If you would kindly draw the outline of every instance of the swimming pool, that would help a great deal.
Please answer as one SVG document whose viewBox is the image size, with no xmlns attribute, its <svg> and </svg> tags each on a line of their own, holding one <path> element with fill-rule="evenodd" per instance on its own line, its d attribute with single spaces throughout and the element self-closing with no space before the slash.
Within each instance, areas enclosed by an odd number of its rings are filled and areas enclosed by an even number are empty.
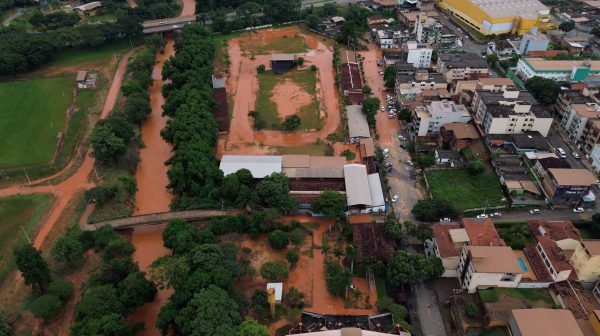
<svg viewBox="0 0 600 336">
<path fill-rule="evenodd" d="M 529 271 L 528 270 L 528 268 L 524 260 L 520 257 L 518 257 L 517 260 L 520 266 L 522 271 L 525 272 Z"/>
</svg>

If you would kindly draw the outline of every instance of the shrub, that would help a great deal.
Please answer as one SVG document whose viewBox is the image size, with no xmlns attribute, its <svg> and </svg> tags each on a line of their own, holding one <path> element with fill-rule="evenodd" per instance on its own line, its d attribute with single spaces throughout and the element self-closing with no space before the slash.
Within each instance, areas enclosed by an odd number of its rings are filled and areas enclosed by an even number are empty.
<svg viewBox="0 0 600 336">
<path fill-rule="evenodd" d="M 257 73 L 264 73 L 265 69 L 266 69 L 265 66 L 266 65 L 261 64 L 255 69 L 257 69 Z"/>
<path fill-rule="evenodd" d="M 302 57 L 298 57 L 296 60 L 298 66 L 302 66 L 304 63 L 304 58 Z"/>
<path fill-rule="evenodd" d="M 286 253 L 287 262 L 288 261 L 293 269 L 294 266 L 295 268 L 295 266 L 299 260 L 300 256 L 297 250 L 291 250 Z"/>
<path fill-rule="evenodd" d="M 298 228 L 294 229 L 289 233 L 289 238 L 292 244 L 296 245 L 296 246 L 300 245 L 303 241 L 304 239 L 304 235 L 302 230 Z"/>
<path fill-rule="evenodd" d="M 311 70 L 316 72 L 318 69 L 319 68 L 315 65 L 311 65 Z"/>
<path fill-rule="evenodd" d="M 466 305 L 465 303 L 464 310 L 466 315 L 471 318 L 475 318 L 476 317 L 478 313 L 478 309 L 476 305 L 472 303 L 467 303 Z"/>
<path fill-rule="evenodd" d="M 484 164 L 480 161 L 478 160 L 474 160 L 476 161 L 471 161 L 468 163 L 466 168 L 471 175 L 478 175 L 484 172 L 485 168 Z"/>
<path fill-rule="evenodd" d="M 42 318 L 45 320 L 53 319 L 59 314 L 62 307 L 62 302 L 58 297 L 54 295 L 48 294 L 49 295 L 44 295 L 37 298 L 31 303 L 30 310 L 33 315 L 37 317 Z"/>
<path fill-rule="evenodd" d="M 283 303 L 290 308 L 303 308 L 305 301 L 304 303 L 305 296 L 303 292 L 301 292 L 295 288 L 294 287 L 290 287 L 283 297 Z"/>
<path fill-rule="evenodd" d="M 345 157 L 346 157 L 346 159 L 350 161 L 355 159 L 356 158 L 356 154 L 352 151 L 348 149 L 346 149 L 340 154 Z"/>
<path fill-rule="evenodd" d="M 289 243 L 289 241 L 288 234 L 280 230 L 275 230 L 269 234 L 268 239 L 270 246 L 276 249 L 284 249 Z"/>
<path fill-rule="evenodd" d="M 298 115 L 294 114 L 286 117 L 282 124 L 283 129 L 287 131 L 291 131 L 296 130 L 300 127 L 301 123 L 301 119 Z"/>
<path fill-rule="evenodd" d="M 273 281 L 285 279 L 287 278 L 289 273 L 288 268 L 285 262 L 267 262 L 261 266 L 260 273 L 262 277 L 268 280 Z"/>
<path fill-rule="evenodd" d="M 68 281 L 63 279 L 56 279 L 49 284 L 49 293 L 59 298 L 63 302 L 70 298 L 73 293 L 74 288 L 72 284 Z"/>
</svg>

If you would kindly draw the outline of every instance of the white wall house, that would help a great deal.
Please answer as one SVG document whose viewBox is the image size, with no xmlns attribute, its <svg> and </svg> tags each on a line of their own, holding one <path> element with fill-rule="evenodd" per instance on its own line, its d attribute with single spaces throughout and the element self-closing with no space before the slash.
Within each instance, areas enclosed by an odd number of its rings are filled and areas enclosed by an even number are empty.
<svg viewBox="0 0 600 336">
<path fill-rule="evenodd" d="M 471 246 L 465 245 L 461 252 L 458 269 L 459 279 L 462 288 L 470 293 L 474 293 L 478 289 L 482 289 L 495 287 L 516 288 L 521 280 L 523 271 L 517 261 L 517 257 L 511 248 L 506 246 Z"/>
<path fill-rule="evenodd" d="M 406 43 L 408 51 L 407 52 L 407 62 L 411 64 L 416 68 L 429 68 L 431 65 L 431 58 L 433 50 L 427 47 L 421 47 L 416 43 L 418 42 L 410 41 Z"/>
<path fill-rule="evenodd" d="M 453 123 L 467 123 L 471 120 L 471 116 L 465 106 L 456 104 L 450 101 L 443 100 L 432 102 L 431 105 L 425 107 L 417 106 L 413 114 L 413 124 L 415 128 L 415 132 L 417 136 L 425 136 L 429 134 L 435 134 L 439 133 L 441 127 L 446 124 Z"/>
</svg>

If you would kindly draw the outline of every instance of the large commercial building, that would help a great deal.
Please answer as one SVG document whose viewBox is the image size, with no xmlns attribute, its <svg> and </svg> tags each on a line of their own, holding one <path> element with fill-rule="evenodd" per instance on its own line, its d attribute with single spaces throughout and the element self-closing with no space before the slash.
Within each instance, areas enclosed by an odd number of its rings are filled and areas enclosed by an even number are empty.
<svg viewBox="0 0 600 336">
<path fill-rule="evenodd" d="M 517 74 L 525 80 L 536 76 L 550 79 L 561 82 L 569 82 L 574 83 L 581 82 L 589 84 L 591 86 L 596 86 L 600 85 L 600 61 L 568 60 L 548 60 L 541 58 L 521 58 L 517 64 Z"/>
<path fill-rule="evenodd" d="M 509 33 L 522 35 L 529 31 L 534 27 L 545 30 L 553 26 L 550 17 L 550 10 L 538 0 L 440 0 L 438 6 L 447 11 L 457 20 L 479 32 L 485 35 Z"/>
</svg>

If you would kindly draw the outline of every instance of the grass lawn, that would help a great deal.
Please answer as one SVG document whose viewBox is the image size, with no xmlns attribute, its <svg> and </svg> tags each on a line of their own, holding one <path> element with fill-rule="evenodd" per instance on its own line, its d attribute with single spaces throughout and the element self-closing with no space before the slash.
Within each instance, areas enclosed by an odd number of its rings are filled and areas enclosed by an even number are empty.
<svg viewBox="0 0 600 336">
<path fill-rule="evenodd" d="M 301 119 L 300 129 L 320 129 L 322 126 L 322 121 L 319 116 L 319 103 L 316 97 L 316 73 L 309 70 L 293 70 L 284 75 L 276 75 L 269 71 L 263 73 L 258 75 L 259 83 L 259 87 L 256 105 L 256 110 L 258 113 L 258 119 L 262 121 L 265 129 L 281 129 L 281 124 L 283 120 L 279 117 L 276 104 L 272 101 L 273 89 L 277 84 L 282 83 L 286 80 L 292 81 L 313 97 L 312 102 L 300 108 L 297 114 Z"/>
<path fill-rule="evenodd" d="M 385 285 L 385 281 L 382 277 L 376 276 L 375 279 L 375 283 L 376 287 L 377 295 L 378 300 L 383 298 L 388 297 L 388 296 Z"/>
<path fill-rule="evenodd" d="M 75 85 L 74 76 L 61 77 L 0 83 L 0 101 L 2 105 L 0 112 L 0 132 L 2 139 L 3 149 L 0 153 L 0 167 L 5 167 L 36 164 L 50 162 L 55 152 L 57 134 L 63 131 L 66 115 L 66 111 L 72 99 L 72 91 Z"/>
<path fill-rule="evenodd" d="M 52 196 L 45 194 L 38 194 L 36 195 L 25 195 L 0 198 L 0 284 L 14 267 L 14 262 L 12 258 L 12 251 L 18 243 L 27 242 L 23 233 L 23 229 L 33 238 L 41 219 L 52 200 Z"/>
<path fill-rule="evenodd" d="M 81 63 L 92 63 L 99 68 L 106 66 L 108 63 L 113 61 L 113 54 L 115 54 L 117 58 L 131 48 L 129 41 L 125 41 L 121 42 L 104 44 L 100 46 L 74 49 L 68 49 L 58 53 L 54 57 L 51 62 L 44 66 L 42 70 L 49 70 L 49 68 L 77 65 Z M 133 41 L 133 46 L 140 43 L 136 41 Z"/>
<path fill-rule="evenodd" d="M 277 147 L 277 152 L 282 155 L 305 154 L 319 156 L 327 155 L 324 153 L 328 148 L 326 144 L 321 142 L 322 143 L 304 144 L 291 147 Z"/>
<path fill-rule="evenodd" d="M 482 208 L 486 206 L 486 199 L 488 206 L 495 206 L 507 204 L 502 199 L 504 196 L 501 185 L 495 173 L 491 172 L 485 172 L 479 175 L 475 176 L 470 175 L 467 170 L 457 169 L 445 169 L 443 170 L 434 170 L 426 171 L 426 175 L 433 198 L 445 199 L 451 202 L 457 209 L 462 210 L 474 208 Z"/>
<path fill-rule="evenodd" d="M 519 299 L 526 300 L 533 302 L 541 300 L 553 306 L 555 303 L 551 296 L 543 289 L 529 289 L 507 288 L 490 288 L 492 289 L 478 290 L 481 300 L 485 303 L 492 302 L 496 302 L 500 300 L 505 296 L 508 296 Z"/>
<path fill-rule="evenodd" d="M 484 333 L 479 334 L 479 336 L 504 336 L 508 335 L 506 328 L 502 327 L 496 327 L 489 330 L 482 332 Z"/>
<path fill-rule="evenodd" d="M 259 55 L 263 54 L 282 53 L 301 53 L 306 52 L 307 48 L 303 37 L 299 36 L 290 36 L 288 37 L 276 39 L 266 42 L 261 41 L 256 43 L 255 42 L 245 43 L 241 45 L 242 50 L 255 54 Z"/>
</svg>

